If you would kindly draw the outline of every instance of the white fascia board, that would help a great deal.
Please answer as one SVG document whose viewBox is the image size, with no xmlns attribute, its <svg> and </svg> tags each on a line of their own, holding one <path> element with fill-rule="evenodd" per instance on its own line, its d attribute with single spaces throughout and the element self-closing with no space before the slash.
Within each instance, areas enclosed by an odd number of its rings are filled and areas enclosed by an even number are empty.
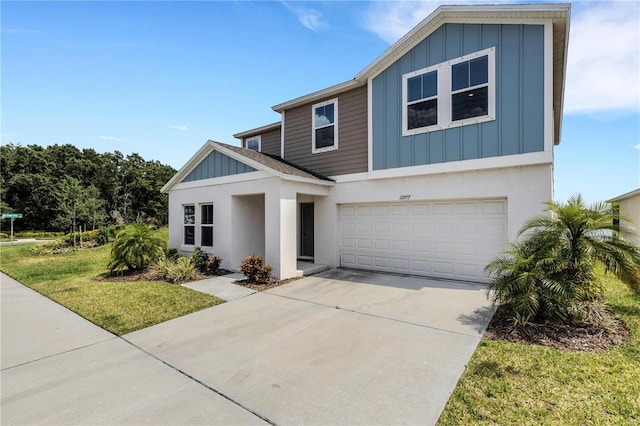
<svg viewBox="0 0 640 426">
<path fill-rule="evenodd" d="M 415 166 L 403 167 L 371 171 L 367 174 L 369 179 L 379 179 L 410 176 L 462 172 L 489 169 L 515 167 L 542 164 L 551 164 L 553 159 L 551 152 L 543 151 L 541 152 L 475 159 Z"/>
<path fill-rule="evenodd" d="M 262 133 L 267 131 L 276 129 L 280 127 L 283 122 L 279 121 L 256 128 L 237 133 L 233 135 L 234 138 L 241 139 L 245 137 L 258 135 Z"/>
<path fill-rule="evenodd" d="M 319 179 L 314 179 L 302 177 L 301 176 L 289 175 L 284 174 L 281 178 L 283 180 L 301 183 L 306 183 L 314 185 L 325 186 L 329 187 L 330 186 L 335 186 L 335 182 Z"/>
<path fill-rule="evenodd" d="M 354 79 L 353 79 L 310 94 L 273 106 L 272 109 L 277 112 L 282 112 L 287 109 L 326 98 L 333 97 L 338 94 L 357 87 L 364 85 L 364 82 Z"/>
<path fill-rule="evenodd" d="M 640 188 L 635 190 L 634 190 L 621 195 L 606 201 L 609 203 L 617 202 L 625 200 L 633 197 L 640 196 Z"/>
<path fill-rule="evenodd" d="M 249 172 L 225 176 L 211 178 L 179 183 L 173 186 L 172 190 L 180 190 L 204 187 L 209 186 L 224 185 L 242 182 L 267 179 L 269 178 L 273 178 L 273 175 L 268 172 L 262 171 L 256 171 L 252 172 Z"/>
<path fill-rule="evenodd" d="M 285 157 L 285 111 L 281 111 L 281 130 L 280 151 L 280 158 L 284 159 Z"/>
<path fill-rule="evenodd" d="M 544 103 L 543 119 L 544 151 L 552 151 L 554 144 L 558 144 L 560 141 L 554 141 L 554 121 L 553 88 L 554 77 L 553 54 L 553 23 L 550 21 L 544 24 L 544 39 L 543 43 L 544 47 L 544 56 L 543 72 L 544 76 L 543 85 L 543 105 Z"/>
</svg>

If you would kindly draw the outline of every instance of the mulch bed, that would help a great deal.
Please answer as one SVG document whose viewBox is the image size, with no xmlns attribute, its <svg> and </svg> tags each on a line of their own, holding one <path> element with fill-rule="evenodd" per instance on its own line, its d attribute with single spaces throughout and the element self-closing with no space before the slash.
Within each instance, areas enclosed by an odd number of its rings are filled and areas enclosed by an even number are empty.
<svg viewBox="0 0 640 426">
<path fill-rule="evenodd" d="M 143 270 L 131 271 L 125 271 L 116 274 L 104 273 L 92 278 L 95 281 L 117 282 L 142 281 L 164 281 L 155 277 L 147 268 Z M 234 272 L 224 269 L 219 269 L 215 275 L 198 274 L 196 280 L 200 280 L 215 276 L 220 276 L 232 274 Z"/>
<path fill-rule="evenodd" d="M 257 284 L 245 279 L 235 281 L 234 283 L 257 291 L 263 291 L 283 285 L 300 279 L 303 277 L 294 277 L 296 278 L 291 278 L 283 280 L 278 280 L 274 278 L 269 279 L 266 284 Z"/>
<path fill-rule="evenodd" d="M 525 326 L 516 327 L 508 321 L 495 316 L 486 331 L 484 337 L 489 340 L 501 340 L 524 344 L 534 344 L 546 346 L 561 350 L 590 352 L 604 350 L 626 342 L 630 335 L 629 330 L 624 321 L 605 309 L 591 306 L 588 310 L 587 318 L 581 322 L 567 323 L 563 324 L 546 322 L 541 324 L 532 323 Z"/>
</svg>

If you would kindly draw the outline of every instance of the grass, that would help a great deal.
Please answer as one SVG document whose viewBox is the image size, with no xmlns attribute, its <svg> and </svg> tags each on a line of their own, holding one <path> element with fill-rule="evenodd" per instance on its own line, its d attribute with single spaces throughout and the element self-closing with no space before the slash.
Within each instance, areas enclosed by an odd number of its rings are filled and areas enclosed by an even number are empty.
<svg viewBox="0 0 640 426">
<path fill-rule="evenodd" d="M 90 249 L 52 255 L 38 255 L 29 250 L 33 245 L 2 246 L 0 250 L 0 270 L 22 283 L 75 312 L 101 327 L 117 335 L 124 334 L 222 303 L 221 299 L 177 285 L 154 281 L 109 282 L 91 280 L 96 276 L 107 271 L 107 267 L 111 245 Z"/>
<path fill-rule="evenodd" d="M 439 420 L 438 425 L 482 424 L 519 425 L 640 425 L 640 295 L 635 295 L 614 277 L 600 275 L 606 289 L 607 307 L 626 322 L 631 332 L 631 337 L 628 342 L 615 348 L 599 352 L 565 352 L 540 346 L 482 340 Z"/>
</svg>

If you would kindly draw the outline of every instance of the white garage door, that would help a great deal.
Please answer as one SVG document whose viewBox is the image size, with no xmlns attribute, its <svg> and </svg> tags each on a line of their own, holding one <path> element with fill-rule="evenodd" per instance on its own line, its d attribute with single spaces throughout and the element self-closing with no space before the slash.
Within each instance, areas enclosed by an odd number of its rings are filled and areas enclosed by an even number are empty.
<svg viewBox="0 0 640 426">
<path fill-rule="evenodd" d="M 459 280 L 488 282 L 483 267 L 504 250 L 507 239 L 507 210 L 506 199 L 487 200 L 378 203 L 374 204 L 346 204 L 340 206 L 340 252 L 341 266 Z"/>
</svg>

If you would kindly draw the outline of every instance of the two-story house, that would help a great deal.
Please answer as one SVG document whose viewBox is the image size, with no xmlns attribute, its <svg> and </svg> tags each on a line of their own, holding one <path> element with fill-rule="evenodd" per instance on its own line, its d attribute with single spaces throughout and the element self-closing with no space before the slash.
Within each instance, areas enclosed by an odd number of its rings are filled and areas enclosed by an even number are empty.
<svg viewBox="0 0 640 426">
<path fill-rule="evenodd" d="M 274 106 L 282 121 L 236 134 L 242 147 L 208 141 L 162 189 L 169 194 L 169 244 L 188 254 L 196 245 L 223 258 L 223 268 L 237 268 L 245 256 L 262 253 L 278 279 L 300 275 L 295 262 L 302 258 L 333 267 L 347 267 L 486 283 L 485 265 L 501 252 L 528 218 L 543 211 L 543 202 L 553 199 L 553 149 L 560 141 L 570 10 L 569 4 L 539 4 L 531 5 L 441 6 L 351 80 Z"/>
</svg>

